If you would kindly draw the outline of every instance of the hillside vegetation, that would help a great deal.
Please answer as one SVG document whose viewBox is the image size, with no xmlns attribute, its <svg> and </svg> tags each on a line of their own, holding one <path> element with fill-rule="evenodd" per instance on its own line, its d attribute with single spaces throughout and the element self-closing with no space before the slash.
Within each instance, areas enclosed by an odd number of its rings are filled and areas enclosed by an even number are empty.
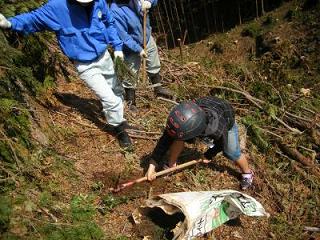
<svg viewBox="0 0 320 240">
<path fill-rule="evenodd" d="M 131 133 L 135 143 L 135 153 L 122 151 L 113 137 L 105 132 L 100 103 L 77 76 L 72 65 L 60 52 L 52 33 L 43 33 L 25 37 L 8 31 L 0 31 L 0 239 L 122 239 L 141 239 L 148 234 L 153 239 L 165 239 L 167 229 L 152 227 L 149 231 L 133 224 L 130 218 L 132 212 L 150 195 L 172 192 L 232 189 L 239 190 L 239 175 L 236 168 L 222 156 L 218 156 L 213 163 L 192 168 L 149 183 L 140 184 L 117 194 L 110 194 L 108 189 L 118 183 L 141 176 L 147 159 L 163 129 L 166 117 L 173 104 L 156 98 L 151 91 L 139 87 L 137 103 L 140 111 L 136 114 L 126 111 L 126 117 L 130 123 L 143 127 L 144 131 Z M 214 35 L 195 43 L 168 50 L 160 47 L 162 66 L 162 75 L 168 87 L 177 94 L 177 101 L 208 95 L 219 96 L 231 102 L 237 113 L 237 121 L 247 128 L 247 148 L 255 173 L 254 187 L 246 192 L 262 203 L 271 216 L 257 219 L 242 217 L 237 221 L 222 226 L 213 232 L 216 239 L 320 239 L 319 233 L 305 231 L 305 227 L 320 227 L 320 64 L 320 5 L 318 0 L 291 1 L 255 20 L 236 27 L 228 32 Z M 41 1 L 4 1 L 0 2 L 0 11 L 9 16 L 35 8 Z M 179 160 L 181 162 L 202 157 L 203 146 L 196 143 L 197 149 L 190 144 Z"/>
</svg>

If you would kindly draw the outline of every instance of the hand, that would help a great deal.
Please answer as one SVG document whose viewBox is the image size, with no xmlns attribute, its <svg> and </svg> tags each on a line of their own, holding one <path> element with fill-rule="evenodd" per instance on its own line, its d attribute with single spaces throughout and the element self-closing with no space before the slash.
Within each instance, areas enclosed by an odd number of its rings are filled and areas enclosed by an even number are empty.
<svg viewBox="0 0 320 240">
<path fill-rule="evenodd" d="M 0 28 L 6 29 L 11 28 L 11 22 L 6 19 L 6 17 L 4 17 L 0 12 Z"/>
<path fill-rule="evenodd" d="M 124 55 L 122 51 L 116 51 L 115 50 L 114 55 L 115 60 L 117 58 L 121 58 L 119 59 L 124 60 Z"/>
<path fill-rule="evenodd" d="M 152 181 L 156 179 L 155 173 L 157 172 L 155 171 L 157 164 L 152 160 L 151 160 L 149 166 L 149 167 L 147 171 L 145 176 L 146 176 L 148 181 Z"/>
<path fill-rule="evenodd" d="M 146 11 L 150 9 L 151 7 L 151 2 L 150 2 L 146 0 L 141 0 L 141 5 L 142 11 Z"/>
<path fill-rule="evenodd" d="M 147 58 L 148 57 L 146 52 L 143 50 L 142 50 L 139 55 L 140 55 L 141 58 Z"/>
</svg>

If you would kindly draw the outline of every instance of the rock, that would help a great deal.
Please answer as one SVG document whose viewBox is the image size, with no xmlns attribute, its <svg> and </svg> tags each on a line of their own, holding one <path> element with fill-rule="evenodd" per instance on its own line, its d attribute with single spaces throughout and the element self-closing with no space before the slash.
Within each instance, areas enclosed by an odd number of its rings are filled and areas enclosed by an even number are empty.
<svg viewBox="0 0 320 240">
<path fill-rule="evenodd" d="M 309 89 L 301 88 L 300 91 L 304 96 L 310 96 L 311 90 Z"/>
</svg>

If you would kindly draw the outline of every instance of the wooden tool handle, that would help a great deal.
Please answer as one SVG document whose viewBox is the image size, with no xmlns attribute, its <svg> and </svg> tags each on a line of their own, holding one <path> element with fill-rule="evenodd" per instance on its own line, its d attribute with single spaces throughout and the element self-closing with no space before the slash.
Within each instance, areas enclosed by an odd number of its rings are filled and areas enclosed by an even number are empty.
<svg viewBox="0 0 320 240">
<path fill-rule="evenodd" d="M 175 171 L 191 166 L 198 163 L 202 162 L 203 160 L 199 159 L 201 160 L 194 160 L 178 165 L 174 167 L 169 168 L 158 172 L 154 175 L 157 177 L 162 176 Z M 148 180 L 147 179 L 147 177 L 143 177 L 138 179 L 137 179 L 133 182 L 138 183 Z"/>
<path fill-rule="evenodd" d="M 143 48 L 146 53 L 147 53 L 147 10 L 145 9 L 143 13 Z M 147 74 L 146 71 L 146 58 L 143 58 L 143 84 L 146 85 Z"/>
<path fill-rule="evenodd" d="M 174 167 L 170 168 L 160 171 L 155 174 L 156 177 L 162 176 L 175 171 L 191 166 L 201 162 L 203 162 L 203 160 L 201 159 L 199 160 L 194 160 L 187 162 L 183 164 L 178 165 Z M 137 183 L 140 183 L 148 180 L 146 176 L 132 181 L 131 181 L 118 185 L 118 187 L 116 188 L 110 188 L 109 190 L 112 192 L 118 192 L 125 188 L 133 185 Z"/>
<path fill-rule="evenodd" d="M 146 35 L 147 37 L 147 10 L 144 10 L 143 15 L 143 46 L 144 50 L 146 50 L 147 42 Z"/>
</svg>

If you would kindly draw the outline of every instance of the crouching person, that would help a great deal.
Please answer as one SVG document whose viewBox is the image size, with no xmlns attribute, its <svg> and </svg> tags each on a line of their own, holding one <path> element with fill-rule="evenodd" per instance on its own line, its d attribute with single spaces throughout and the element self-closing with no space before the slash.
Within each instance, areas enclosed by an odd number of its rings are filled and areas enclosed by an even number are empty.
<svg viewBox="0 0 320 240">
<path fill-rule="evenodd" d="M 190 101 L 183 102 L 173 108 L 168 116 L 166 128 L 162 136 L 159 140 L 152 154 L 148 169 L 146 175 L 149 181 L 154 180 L 157 167 L 161 160 L 161 157 L 169 151 L 168 163 L 165 166 L 170 168 L 176 166 L 176 162 L 181 152 L 183 151 L 185 142 L 193 142 L 197 137 L 209 146 L 208 150 L 204 154 L 207 159 L 212 160 L 218 153 L 222 151 L 224 155 L 238 166 L 242 174 L 242 178 L 240 183 L 242 190 L 246 189 L 252 185 L 253 177 L 253 173 L 248 164 L 247 156 L 241 152 L 238 134 L 238 128 L 236 123 L 232 106 L 227 102 L 221 99 L 214 97 L 205 97 Z"/>
</svg>

